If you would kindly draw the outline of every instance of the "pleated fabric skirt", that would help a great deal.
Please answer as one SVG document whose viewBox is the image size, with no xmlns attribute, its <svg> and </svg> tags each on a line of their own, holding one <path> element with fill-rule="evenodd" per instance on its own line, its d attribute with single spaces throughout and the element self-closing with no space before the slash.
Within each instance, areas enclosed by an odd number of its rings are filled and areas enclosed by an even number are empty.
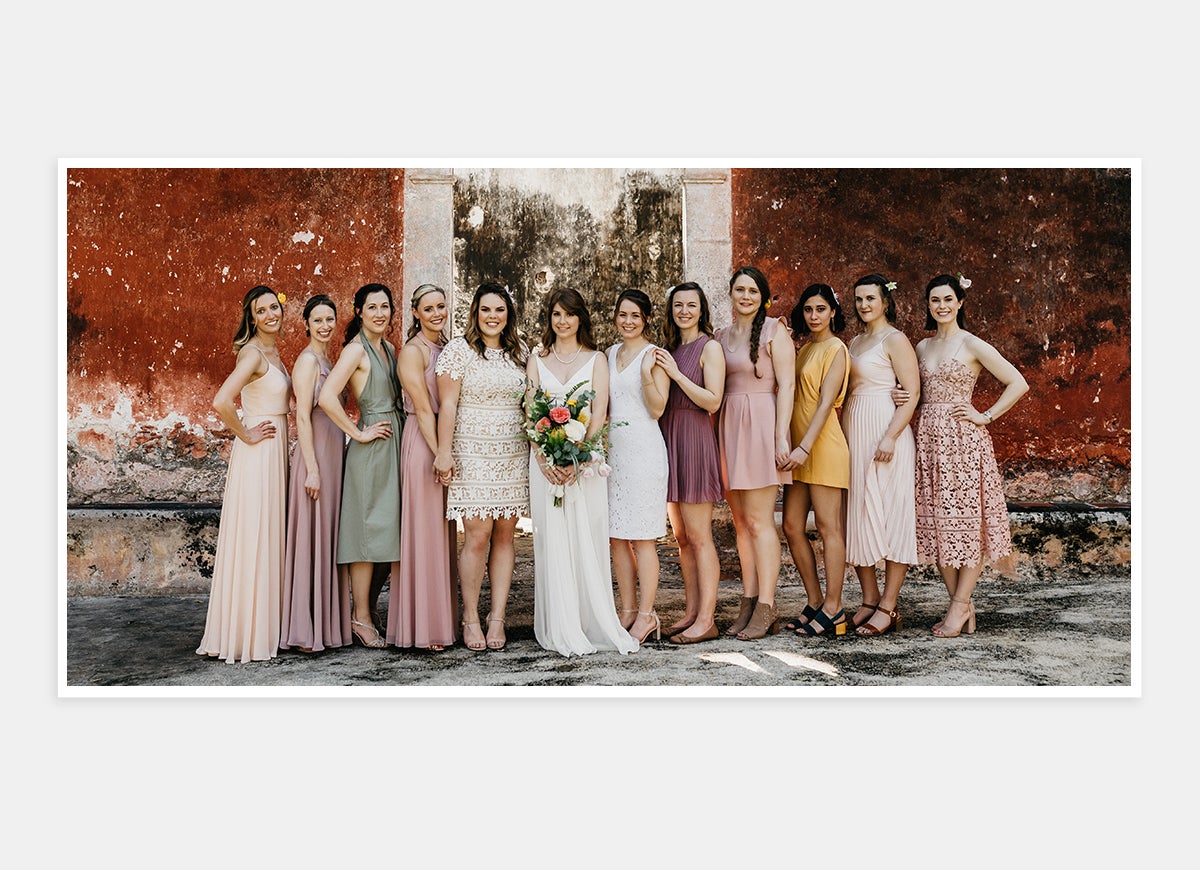
<svg viewBox="0 0 1200 870">
<path fill-rule="evenodd" d="M 897 438 L 893 458 L 887 462 L 877 462 L 874 458 L 878 444 L 895 412 L 895 405 L 888 393 L 855 393 L 845 401 L 842 419 L 850 454 L 850 470 L 846 523 L 846 556 L 848 564 L 855 566 L 872 566 L 883 560 L 910 565 L 916 564 L 915 442 L 910 426 L 905 427 Z"/>
</svg>

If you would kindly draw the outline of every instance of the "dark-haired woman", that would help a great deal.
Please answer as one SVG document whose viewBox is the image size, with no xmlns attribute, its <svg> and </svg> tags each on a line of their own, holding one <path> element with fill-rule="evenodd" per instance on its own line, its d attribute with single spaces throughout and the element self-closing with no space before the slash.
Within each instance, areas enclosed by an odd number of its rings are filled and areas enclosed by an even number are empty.
<svg viewBox="0 0 1200 870">
<path fill-rule="evenodd" d="M 375 624 L 379 587 L 373 582 L 376 564 L 390 564 L 391 589 L 396 589 L 400 554 L 400 396 L 395 347 L 384 337 L 392 325 L 394 310 L 391 290 L 383 284 L 373 283 L 359 288 L 353 300 L 354 317 L 347 326 L 343 349 L 320 392 L 318 404 L 350 440 L 346 451 L 336 559 L 339 565 L 348 565 L 352 598 L 351 632 L 366 647 L 381 648 L 386 645 Z M 357 427 L 341 405 L 340 394 L 349 383 L 360 411 Z"/>
<path fill-rule="evenodd" d="M 717 639 L 719 634 L 714 621 L 721 567 L 712 534 L 713 503 L 723 498 L 718 450 L 713 416 L 720 408 L 724 392 L 725 360 L 721 344 L 713 339 L 709 305 L 702 287 L 694 281 L 674 286 L 667 297 L 664 324 L 664 348 L 654 349 L 655 364 L 666 373 L 671 382 L 666 408 L 659 422 L 668 454 L 667 512 L 678 548 L 685 598 L 685 614 L 664 632 L 673 644 L 687 644 Z"/>
<path fill-rule="evenodd" d="M 437 416 L 440 405 L 435 371 L 437 360 L 445 343 L 444 327 L 450 322 L 445 291 L 432 284 L 422 284 L 414 290 L 411 301 L 412 325 L 399 356 L 400 378 L 407 421 L 401 439 L 401 501 L 404 507 L 401 525 L 401 556 L 398 583 L 392 586 L 389 596 L 386 642 L 399 647 L 416 647 L 440 652 L 455 641 L 457 595 L 454 574 L 457 533 L 445 517 L 446 491 L 433 468 L 437 445 Z"/>
<path fill-rule="evenodd" d="M 331 297 L 320 293 L 307 300 L 303 314 L 309 342 L 293 364 L 292 386 L 296 404 L 297 443 L 291 467 L 280 648 L 312 652 L 351 644 L 349 585 L 335 558 L 341 497 L 345 438 L 339 428 L 316 403 L 322 387 L 333 367 L 327 351 L 336 326 L 336 307 Z"/>
<path fill-rule="evenodd" d="M 221 421 L 235 436 L 227 472 L 205 629 L 197 653 L 221 658 L 228 663 L 268 660 L 277 655 L 280 637 L 281 601 L 285 552 L 288 455 L 287 419 L 291 385 L 275 344 L 283 323 L 283 298 L 262 284 L 251 289 L 242 299 L 240 324 L 233 343 L 236 365 L 219 389 L 212 404 Z M 242 413 L 239 418 L 234 399 L 240 398 Z"/>
<path fill-rule="evenodd" d="M 614 601 L 609 551 L 607 484 L 593 467 L 557 466 L 536 449 L 530 451 L 530 515 L 533 523 L 535 580 L 534 619 L 535 638 L 542 647 L 568 656 L 607 650 L 628 653 L 638 649 L 638 641 L 620 625 Z M 608 368 L 593 339 L 588 308 L 579 291 L 561 287 L 551 292 L 545 302 L 546 317 L 540 344 L 527 363 L 528 398 L 540 387 L 549 395 L 564 398 L 574 389 L 595 391 L 587 412 L 585 438 L 593 438 L 606 420 L 608 400 Z M 561 504 L 555 505 L 554 487 L 561 487 Z"/>
<path fill-rule="evenodd" d="M 619 294 L 613 318 L 621 341 L 608 349 L 610 412 L 611 418 L 608 489 L 609 535 L 613 569 L 621 599 L 621 624 L 641 644 L 653 630 L 658 636 L 660 627 L 655 605 L 660 570 L 656 540 L 666 534 L 668 461 L 666 448 L 657 420 L 663 415 L 670 383 L 665 370 L 655 365 L 654 346 L 645 334 L 652 310 L 651 300 L 642 290 L 630 289 Z"/>
<path fill-rule="evenodd" d="M 520 337 L 514 302 L 505 286 L 490 282 L 482 284 L 473 295 L 464 335 L 451 340 L 441 352 L 436 364 L 439 399 L 437 451 L 433 469 L 447 488 L 446 519 L 462 521 L 464 541 L 458 565 L 461 595 L 463 640 L 469 650 L 502 649 L 506 643 L 506 610 L 515 564 L 514 534 L 519 519 L 529 511 L 529 446 L 525 438 L 523 405 L 527 349 Z M 480 626 L 478 608 L 485 570 L 490 584 L 490 609 L 486 618 L 486 636 Z"/>
<path fill-rule="evenodd" d="M 800 616 L 784 625 L 802 634 L 817 633 L 808 624 L 815 619 L 826 631 L 841 609 L 846 567 L 844 521 L 850 462 L 848 446 L 837 415 L 846 394 L 850 370 L 847 347 L 836 334 L 845 328 L 845 319 L 832 287 L 817 283 L 806 288 L 790 315 L 794 334 L 809 336 L 797 353 L 795 402 L 791 424 L 792 451 L 787 466 L 792 472 L 792 482 L 784 488 L 783 530 L 808 599 Z M 811 509 L 822 544 L 826 588 L 822 596 L 814 551 L 807 535 L 807 520 Z"/>
<path fill-rule="evenodd" d="M 782 320 L 766 317 L 772 299 L 766 276 L 753 266 L 739 268 L 731 277 L 732 324 L 716 332 L 725 356 L 726 379 L 723 402 L 718 421 L 718 443 L 725 496 L 734 520 L 743 587 L 738 617 L 726 633 L 748 641 L 778 632 L 779 620 L 775 600 L 781 557 L 780 536 L 773 516 L 780 486 L 791 481 L 791 473 L 782 470 L 790 456 L 790 424 L 794 399 L 795 348 Z"/>
<path fill-rule="evenodd" d="M 893 325 L 897 319 L 893 292 L 896 284 L 876 272 L 859 279 L 854 286 L 856 315 L 865 330 L 849 342 L 851 371 L 849 393 L 843 408 L 842 425 L 850 450 L 850 482 L 847 501 L 846 542 L 847 562 L 854 566 L 862 589 L 862 605 L 850 621 L 859 635 L 873 636 L 899 630 L 902 621 L 897 609 L 899 595 L 909 567 L 916 562 L 915 507 L 915 444 L 909 424 L 915 410 L 914 402 L 896 406 L 891 390 L 898 384 L 913 397 L 920 391 L 916 354 L 906 336 Z M 829 626 L 822 625 L 818 634 L 844 634 L 847 630 L 844 613 Z M 875 565 L 884 563 L 884 589 L 880 591 Z"/>
<path fill-rule="evenodd" d="M 939 275 L 928 283 L 926 329 L 937 333 L 916 346 L 922 391 L 916 419 L 916 544 L 918 561 L 937 565 L 951 599 L 945 617 L 933 627 L 933 635 L 946 638 L 974 632 L 976 623 L 972 595 L 983 568 L 984 555 L 994 562 L 1011 554 L 1012 546 L 1008 512 L 1000 475 L 987 426 L 1013 406 L 1029 390 L 1024 376 L 989 343 L 965 330 L 963 282 L 951 275 Z M 978 375 L 985 369 L 1005 386 L 1002 393 L 989 409 L 979 412 L 971 401 Z"/>
</svg>

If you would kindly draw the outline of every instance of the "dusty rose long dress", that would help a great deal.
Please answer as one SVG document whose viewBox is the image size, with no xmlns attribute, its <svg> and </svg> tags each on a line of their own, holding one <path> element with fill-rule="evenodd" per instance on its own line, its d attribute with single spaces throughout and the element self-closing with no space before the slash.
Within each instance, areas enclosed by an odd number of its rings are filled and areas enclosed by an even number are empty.
<svg viewBox="0 0 1200 870">
<path fill-rule="evenodd" d="M 386 643 L 399 647 L 447 646 L 454 643 L 458 608 L 455 552 L 457 543 L 456 522 L 446 520 L 446 488 L 437 481 L 432 470 L 434 457 L 417 423 L 413 404 L 406 390 L 402 399 L 408 418 L 403 431 L 401 445 L 401 494 L 402 512 L 400 536 L 401 547 L 399 572 L 389 595 Z M 424 374 L 433 412 L 439 412 L 439 398 L 436 380 L 436 362 L 442 348 L 418 333 L 410 340 L 422 342 L 429 350 L 429 361 Z"/>
<path fill-rule="evenodd" d="M 315 402 L 330 370 L 328 362 L 317 358 L 319 373 L 314 386 L 311 416 L 313 448 L 320 477 L 320 492 L 317 500 L 312 500 L 304 489 L 308 468 L 299 445 L 295 447 L 290 480 L 280 648 L 299 647 L 314 650 L 351 645 L 349 587 L 344 577 L 339 578 L 336 554 L 344 459 L 345 435 Z"/>
</svg>

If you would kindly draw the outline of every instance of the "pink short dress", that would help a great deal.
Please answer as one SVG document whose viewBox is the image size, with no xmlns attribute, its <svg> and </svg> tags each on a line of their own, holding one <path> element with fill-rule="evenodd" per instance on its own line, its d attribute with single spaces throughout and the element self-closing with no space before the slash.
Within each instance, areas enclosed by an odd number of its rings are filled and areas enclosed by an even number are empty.
<svg viewBox="0 0 1200 870">
<path fill-rule="evenodd" d="M 727 342 L 728 330 L 723 328 L 716 333 L 725 355 L 726 371 L 725 390 L 717 424 L 721 477 L 724 490 L 748 490 L 791 483 L 791 473 L 777 470 L 775 463 L 776 379 L 768 345 L 777 328 L 782 328 L 778 320 L 769 317 L 764 323 L 760 335 L 757 364 L 751 364 L 748 345 L 737 351 L 731 351 Z"/>
</svg>

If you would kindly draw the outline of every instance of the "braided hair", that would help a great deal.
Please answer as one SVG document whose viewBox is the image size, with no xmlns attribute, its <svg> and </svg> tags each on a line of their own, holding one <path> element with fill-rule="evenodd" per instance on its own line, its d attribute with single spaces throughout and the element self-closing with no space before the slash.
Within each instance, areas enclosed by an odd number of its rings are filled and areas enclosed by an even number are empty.
<svg viewBox="0 0 1200 870">
<path fill-rule="evenodd" d="M 735 271 L 730 280 L 730 288 L 731 292 L 738 277 L 744 275 L 750 277 L 756 284 L 760 292 L 761 302 L 752 322 L 749 348 L 751 362 L 754 368 L 756 379 L 763 376 L 757 371 L 757 364 L 760 336 L 766 317 L 766 312 L 771 300 L 771 295 L 767 279 L 761 271 L 752 266 L 744 266 Z"/>
</svg>

